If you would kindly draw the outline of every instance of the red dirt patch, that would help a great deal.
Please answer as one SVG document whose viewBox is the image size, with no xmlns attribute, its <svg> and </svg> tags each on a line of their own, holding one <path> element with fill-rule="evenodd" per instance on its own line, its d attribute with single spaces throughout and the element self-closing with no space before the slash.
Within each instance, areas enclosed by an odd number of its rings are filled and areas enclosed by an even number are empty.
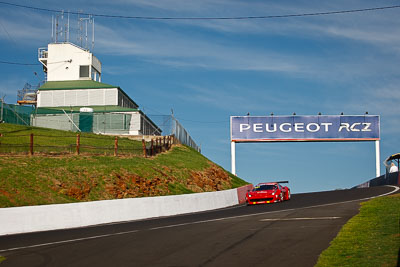
<svg viewBox="0 0 400 267">
<path fill-rule="evenodd" d="M 188 188 L 195 192 L 214 191 L 218 191 L 226 189 L 231 188 L 231 179 L 227 173 L 220 168 L 213 164 L 212 163 L 211 167 L 203 171 L 192 171 L 191 174 L 192 177 L 186 183 Z"/>
<path fill-rule="evenodd" d="M 183 181 L 174 176 L 173 171 L 167 167 L 160 169 L 153 168 L 157 174 L 153 177 L 143 177 L 139 175 L 122 170 L 122 171 L 113 173 L 111 177 L 102 177 L 104 189 L 102 195 L 102 199 L 115 199 L 141 197 L 169 195 L 171 193 L 168 184 L 181 184 L 185 187 L 194 192 L 218 191 L 231 188 L 231 179 L 227 173 L 212 163 L 210 167 L 202 171 L 192 171 L 189 179 Z M 78 181 L 64 182 L 53 179 L 51 188 L 55 191 L 62 194 L 80 201 L 84 201 L 89 199 L 89 195 L 95 188 L 99 186 L 95 179 L 84 179 L 80 176 Z M 86 173 L 84 176 L 89 177 Z"/>
</svg>

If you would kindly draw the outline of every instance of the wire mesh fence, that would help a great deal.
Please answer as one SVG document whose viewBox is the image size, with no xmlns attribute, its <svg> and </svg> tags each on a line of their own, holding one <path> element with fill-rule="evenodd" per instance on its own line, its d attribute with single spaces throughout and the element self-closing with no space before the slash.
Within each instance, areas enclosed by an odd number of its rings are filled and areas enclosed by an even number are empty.
<svg viewBox="0 0 400 267">
<path fill-rule="evenodd" d="M 132 114 L 115 113 L 109 112 L 111 113 L 98 112 L 94 113 L 74 111 L 75 112 L 60 111 L 58 110 L 41 108 L 38 112 L 32 113 L 31 120 L 31 126 L 51 128 L 68 131 L 79 132 L 88 132 L 104 134 L 127 135 L 132 131 L 136 130 L 137 131 L 141 130 L 140 127 L 140 120 L 132 120 Z"/>
<path fill-rule="evenodd" d="M 10 104 L 6 104 L 1 98 L 0 100 L 0 122 L 4 122 L 9 123 L 21 125 L 30 125 L 30 117 L 34 109 L 33 107 L 29 106 L 23 106 Z"/>
<path fill-rule="evenodd" d="M 180 143 L 189 146 L 193 148 L 199 152 L 201 152 L 201 148 L 196 143 L 185 128 L 181 125 L 177 119 L 172 115 L 149 115 L 150 118 L 161 128 L 163 133 L 167 135 L 171 135 L 178 139 Z"/>
</svg>

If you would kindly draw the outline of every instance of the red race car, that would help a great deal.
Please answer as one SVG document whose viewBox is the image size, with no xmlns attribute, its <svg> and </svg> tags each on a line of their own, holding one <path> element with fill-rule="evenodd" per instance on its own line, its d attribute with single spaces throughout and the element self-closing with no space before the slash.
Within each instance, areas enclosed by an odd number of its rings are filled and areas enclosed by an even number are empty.
<svg viewBox="0 0 400 267">
<path fill-rule="evenodd" d="M 288 183 L 288 181 L 281 181 L 279 182 L 259 183 L 254 187 L 252 191 L 247 192 L 246 199 L 247 205 L 256 204 L 271 203 L 278 202 L 282 202 L 286 200 L 290 200 L 291 196 L 290 194 L 290 190 L 287 186 L 283 186 L 279 183 Z"/>
</svg>

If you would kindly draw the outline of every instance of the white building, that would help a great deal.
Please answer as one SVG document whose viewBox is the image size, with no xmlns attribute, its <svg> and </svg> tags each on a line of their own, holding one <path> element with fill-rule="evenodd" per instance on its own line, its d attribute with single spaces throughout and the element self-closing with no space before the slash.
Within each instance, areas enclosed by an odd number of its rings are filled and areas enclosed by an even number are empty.
<svg viewBox="0 0 400 267">
<path fill-rule="evenodd" d="M 58 107 L 81 106 L 103 106 L 107 105 L 112 106 L 117 106 L 137 109 L 138 105 L 123 91 L 120 87 L 98 82 L 91 80 L 69 80 L 65 81 L 49 81 L 39 88 L 37 95 L 37 107 Z"/>
<path fill-rule="evenodd" d="M 89 51 L 81 48 L 71 43 L 50 43 L 47 48 L 39 48 L 39 52 L 38 54 L 39 60 L 43 65 L 45 74 L 47 72 L 47 81 L 66 81 L 87 80 L 91 80 L 101 82 L 101 62 Z"/>
<path fill-rule="evenodd" d="M 39 60 L 43 65 L 44 70 L 47 75 L 47 82 L 37 90 L 37 112 L 32 118 L 32 125 L 43 127 L 66 130 L 124 135 L 161 135 L 161 130 L 143 112 L 138 109 L 139 107 L 120 87 L 107 84 L 101 82 L 101 62 L 89 51 L 70 43 L 52 43 L 46 48 L 39 48 Z"/>
</svg>

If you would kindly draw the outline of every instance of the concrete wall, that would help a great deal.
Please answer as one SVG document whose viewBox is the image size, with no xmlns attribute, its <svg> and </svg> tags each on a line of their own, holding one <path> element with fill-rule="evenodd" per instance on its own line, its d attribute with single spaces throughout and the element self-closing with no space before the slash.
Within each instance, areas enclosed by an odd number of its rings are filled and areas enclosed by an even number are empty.
<svg viewBox="0 0 400 267">
<path fill-rule="evenodd" d="M 141 114 L 138 112 L 134 112 L 136 113 L 129 113 L 132 114 L 130 122 L 129 135 L 138 135 L 142 132 L 140 132 L 141 128 Z"/>
<path fill-rule="evenodd" d="M 71 123 L 68 117 L 64 114 L 58 114 L 52 115 L 48 114 L 50 115 L 40 115 L 32 116 L 31 124 L 32 126 L 48 128 L 61 130 L 68 131 L 76 131 L 76 127 Z M 77 114 L 68 114 L 75 124 L 79 127 L 79 115 Z"/>
<path fill-rule="evenodd" d="M 355 186 L 355 188 L 362 188 L 378 186 L 389 185 L 400 185 L 400 172 L 397 172 L 393 173 L 388 173 L 372 179 L 366 182 L 359 185 Z"/>
<path fill-rule="evenodd" d="M 93 225 L 158 217 L 197 212 L 222 208 L 239 204 L 239 200 L 248 190 L 236 189 L 222 191 L 158 197 L 135 198 L 86 202 L 81 203 L 61 204 L 8 208 L 0 208 L 0 235 L 14 234 L 21 233 L 81 227 Z"/>
</svg>

